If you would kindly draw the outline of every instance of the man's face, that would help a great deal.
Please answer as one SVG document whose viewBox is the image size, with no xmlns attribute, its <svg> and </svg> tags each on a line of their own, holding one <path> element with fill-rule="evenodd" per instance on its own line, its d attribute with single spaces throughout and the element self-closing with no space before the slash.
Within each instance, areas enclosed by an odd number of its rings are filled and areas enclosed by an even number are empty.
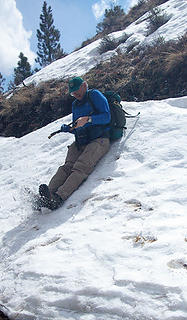
<svg viewBox="0 0 187 320">
<path fill-rule="evenodd" d="M 72 96 L 76 98 L 76 99 L 80 101 L 81 100 L 82 100 L 86 92 L 87 88 L 86 84 L 87 83 L 83 82 L 78 90 L 71 93 Z"/>
</svg>

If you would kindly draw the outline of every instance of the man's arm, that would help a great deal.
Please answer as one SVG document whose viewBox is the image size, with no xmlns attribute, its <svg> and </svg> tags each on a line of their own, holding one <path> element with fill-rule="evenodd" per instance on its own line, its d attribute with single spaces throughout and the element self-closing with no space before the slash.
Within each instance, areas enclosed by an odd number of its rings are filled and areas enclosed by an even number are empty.
<svg viewBox="0 0 187 320">
<path fill-rule="evenodd" d="M 110 110 L 107 99 L 106 98 L 100 91 L 96 90 L 92 90 L 91 92 L 90 90 L 90 98 L 89 100 L 88 100 L 93 110 L 93 104 L 94 106 L 93 114 L 91 114 L 87 116 L 79 117 L 76 121 L 76 126 L 73 128 L 77 129 L 76 128 L 84 126 L 85 124 L 89 122 L 94 125 L 104 125 L 110 123 L 111 117 Z M 92 101 L 92 103 L 89 101 L 90 100 Z"/>
<path fill-rule="evenodd" d="M 108 102 L 106 98 L 100 91 L 96 90 L 92 90 L 91 93 L 90 98 L 95 107 L 95 108 L 97 111 L 97 113 L 92 115 L 91 114 L 91 118 L 92 124 L 97 125 L 104 125 L 110 123 L 111 118 L 110 109 Z"/>
</svg>

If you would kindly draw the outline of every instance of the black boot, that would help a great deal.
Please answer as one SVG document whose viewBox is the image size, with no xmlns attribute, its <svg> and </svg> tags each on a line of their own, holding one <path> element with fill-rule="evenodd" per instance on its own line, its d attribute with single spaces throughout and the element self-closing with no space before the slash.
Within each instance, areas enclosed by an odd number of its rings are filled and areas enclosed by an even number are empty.
<svg viewBox="0 0 187 320">
<path fill-rule="evenodd" d="M 55 194 L 57 193 L 53 194 L 51 199 L 50 202 L 50 208 L 51 210 L 55 210 L 61 206 L 62 206 L 63 202 L 64 202 L 61 197 L 57 194 Z"/>
<path fill-rule="evenodd" d="M 50 208 L 51 202 L 52 201 L 48 199 L 39 195 L 34 195 L 32 199 L 32 209 L 34 210 L 41 211 L 42 206 L 43 208 L 47 207 L 45 208 Z"/>
<path fill-rule="evenodd" d="M 44 197 L 50 200 L 51 198 L 50 192 L 48 186 L 45 184 L 41 184 L 39 187 L 39 193 L 41 197 Z"/>
<path fill-rule="evenodd" d="M 63 201 L 59 195 L 55 193 L 51 195 L 48 186 L 45 184 L 41 184 L 39 187 L 39 193 L 41 197 L 41 206 L 46 207 L 52 210 L 54 210 L 60 207 L 63 203 Z"/>
</svg>

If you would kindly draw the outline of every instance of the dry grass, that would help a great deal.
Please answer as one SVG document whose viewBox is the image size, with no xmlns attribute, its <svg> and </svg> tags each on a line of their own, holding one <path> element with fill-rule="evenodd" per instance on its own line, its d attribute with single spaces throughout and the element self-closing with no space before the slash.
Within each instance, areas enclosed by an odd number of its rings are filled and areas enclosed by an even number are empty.
<svg viewBox="0 0 187 320">
<path fill-rule="evenodd" d="M 71 109 L 72 98 L 67 94 L 67 81 L 51 81 L 43 83 L 36 87 L 32 86 L 24 87 L 17 91 L 8 99 L 3 98 L 0 102 L 0 134 L 7 136 L 14 136 L 19 137 L 30 132 L 39 128 L 53 121 L 70 113 Z"/>
<path fill-rule="evenodd" d="M 164 99 L 164 98 L 181 96 L 187 94 L 187 87 L 186 82 L 187 76 L 186 55 L 187 37 L 186 34 L 176 41 L 165 42 L 161 37 L 151 45 L 144 47 L 140 46 L 137 50 L 133 49 L 125 54 L 118 53 L 118 55 L 113 57 L 110 62 L 106 62 L 97 66 L 86 75 L 88 81 L 91 87 L 95 87 L 103 91 L 107 89 L 117 90 L 121 95 L 123 99 L 130 101 L 135 100 L 141 101 L 151 99 Z"/>
<path fill-rule="evenodd" d="M 176 52 L 168 53 L 166 57 L 166 64 L 165 68 L 167 73 L 170 73 L 175 71 L 175 70 L 179 72 L 182 68 L 183 68 L 187 69 L 187 47 L 186 50 L 185 50 L 181 52 Z"/>
</svg>

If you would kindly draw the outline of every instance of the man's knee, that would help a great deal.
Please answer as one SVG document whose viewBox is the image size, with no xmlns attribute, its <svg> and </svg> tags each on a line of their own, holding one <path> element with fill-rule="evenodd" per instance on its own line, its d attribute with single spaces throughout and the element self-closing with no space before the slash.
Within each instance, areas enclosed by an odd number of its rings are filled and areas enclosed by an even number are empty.
<svg viewBox="0 0 187 320">
<path fill-rule="evenodd" d="M 82 154 L 75 163 L 72 169 L 72 171 L 77 171 L 84 176 L 84 179 L 86 179 L 89 174 L 93 171 L 95 167 L 98 162 L 104 155 L 108 150 L 108 148 L 98 146 L 98 144 L 96 144 L 95 148 L 91 148 L 91 147 L 83 152 Z"/>
<path fill-rule="evenodd" d="M 98 162 L 107 152 L 109 149 L 109 141 L 110 140 L 101 138 L 94 141 L 87 146 L 81 155 L 75 163 L 72 169 L 73 170 L 77 170 L 81 172 L 87 176 L 91 173 Z"/>
<path fill-rule="evenodd" d="M 66 163 L 62 166 L 61 165 L 60 169 L 61 167 L 60 172 L 65 172 L 65 173 L 68 177 L 71 173 L 72 167 L 73 167 L 73 163 L 68 163 L 70 162 Z"/>
<path fill-rule="evenodd" d="M 73 167 L 67 165 L 60 166 L 57 171 L 56 173 L 51 179 L 48 186 L 51 193 L 55 193 L 61 185 L 65 182 L 67 178 L 71 173 L 71 168 Z"/>
<path fill-rule="evenodd" d="M 85 180 L 91 172 L 93 169 L 91 168 L 86 164 L 78 160 L 77 161 L 74 165 L 72 169 L 72 172 L 78 172 L 76 173 L 80 176 L 82 176 L 83 180 Z"/>
</svg>

